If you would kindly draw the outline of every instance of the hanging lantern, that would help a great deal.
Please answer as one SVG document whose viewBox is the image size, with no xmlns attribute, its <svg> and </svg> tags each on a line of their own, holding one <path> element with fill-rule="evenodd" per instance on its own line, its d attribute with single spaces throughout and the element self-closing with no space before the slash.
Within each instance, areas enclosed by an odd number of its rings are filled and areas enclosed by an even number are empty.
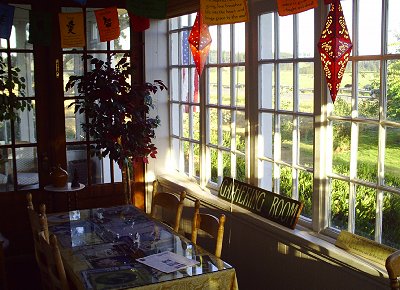
<svg viewBox="0 0 400 290">
<path fill-rule="evenodd" d="M 205 62 L 207 58 L 212 40 L 208 29 L 208 25 L 204 23 L 200 12 L 198 12 L 195 21 L 188 39 L 191 49 L 194 61 L 195 62 L 197 71 L 200 77 L 204 66 Z"/>
<path fill-rule="evenodd" d="M 321 59 L 332 101 L 333 103 L 335 101 L 346 66 L 352 49 L 352 45 L 347 27 L 340 2 L 339 0 L 333 0 L 327 18 L 325 26 L 318 43 L 318 48 L 320 53 Z"/>
</svg>

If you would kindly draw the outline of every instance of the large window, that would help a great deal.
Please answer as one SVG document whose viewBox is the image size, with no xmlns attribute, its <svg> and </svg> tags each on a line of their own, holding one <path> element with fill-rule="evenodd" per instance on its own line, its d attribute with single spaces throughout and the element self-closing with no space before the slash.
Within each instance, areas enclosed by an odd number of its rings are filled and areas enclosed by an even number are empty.
<svg viewBox="0 0 400 290">
<path fill-rule="evenodd" d="M 335 103 L 331 103 L 316 47 L 329 5 L 295 15 L 279 17 L 277 13 L 257 5 L 256 11 L 250 11 L 251 22 L 209 27 L 213 40 L 205 69 L 198 83 L 190 54 L 187 62 L 185 42 L 194 20 L 194 15 L 175 18 L 169 21 L 170 59 L 169 66 L 171 98 L 171 145 L 177 170 L 197 179 L 202 186 L 214 186 L 219 184 L 224 176 L 230 176 L 305 202 L 301 222 L 316 231 L 334 235 L 344 229 L 394 247 L 400 247 L 400 85 L 400 20 L 394 13 L 400 9 L 398 0 L 341 1 L 354 47 Z M 319 24 L 315 19 L 322 19 Z"/>
<path fill-rule="evenodd" d="M 75 108 L 72 104 L 78 97 L 77 87 L 65 93 L 64 109 L 65 113 L 65 125 L 67 153 L 67 166 L 70 180 L 77 174 L 81 183 L 88 184 L 95 184 L 115 182 L 121 181 L 121 172 L 117 164 L 113 162 L 107 157 L 100 159 L 96 156 L 91 156 L 90 149 L 94 143 L 90 136 L 83 131 L 81 125 L 85 120 L 85 116 L 79 112 L 75 113 Z M 121 59 L 124 54 L 130 51 L 131 45 L 130 24 L 127 11 L 123 9 L 118 9 L 119 18 L 121 33 L 118 39 L 106 42 L 101 42 L 98 32 L 95 14 L 93 8 L 63 8 L 62 12 L 67 13 L 80 12 L 84 11 L 86 32 L 86 46 L 83 47 L 63 49 L 63 72 L 64 88 L 71 75 L 82 75 L 86 72 L 92 69 L 90 60 L 82 59 L 82 56 L 91 55 L 106 62 L 111 57 L 113 66 Z"/>
</svg>

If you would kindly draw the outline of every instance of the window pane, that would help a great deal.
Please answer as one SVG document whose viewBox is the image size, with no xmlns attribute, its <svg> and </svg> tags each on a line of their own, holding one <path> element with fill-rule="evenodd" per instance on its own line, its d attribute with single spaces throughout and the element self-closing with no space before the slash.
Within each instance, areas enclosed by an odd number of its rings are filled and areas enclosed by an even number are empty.
<svg viewBox="0 0 400 290">
<path fill-rule="evenodd" d="M 280 194 L 287 197 L 292 197 L 293 183 L 292 172 L 292 168 L 287 166 L 280 166 L 280 190 L 279 194 Z"/>
<path fill-rule="evenodd" d="M 73 101 L 74 100 L 66 100 L 64 102 L 65 124 L 66 140 L 70 142 L 75 141 L 82 141 L 86 139 L 86 134 L 83 130 L 81 125 L 85 122 L 85 114 L 80 114 L 79 112 L 75 113 L 74 114 L 75 109 L 75 105 L 72 105 Z"/>
<path fill-rule="evenodd" d="M 179 74 L 180 70 L 176 68 L 172 68 L 174 69 L 171 69 L 169 77 L 170 84 L 169 89 L 171 100 L 175 101 L 179 101 L 179 81 L 180 79 Z"/>
<path fill-rule="evenodd" d="M 235 85 L 235 91 L 236 101 L 234 105 L 236 106 L 243 107 L 245 106 L 245 67 L 241 66 L 233 68 L 234 73 Z"/>
<path fill-rule="evenodd" d="M 399 83 L 400 77 L 400 60 L 392 60 L 388 62 L 387 85 L 387 118 L 392 121 L 400 122 L 400 87 Z"/>
<path fill-rule="evenodd" d="M 281 160 L 291 164 L 292 161 L 292 154 L 293 138 L 292 140 L 293 134 L 293 120 L 292 116 L 287 116 L 283 115 L 281 116 L 280 117 L 281 125 L 280 130 L 281 128 Z"/>
<path fill-rule="evenodd" d="M 396 0 L 389 0 L 388 19 L 388 40 L 387 47 L 388 53 L 400 53 L 400 38 L 399 40 L 400 32 L 400 19 L 398 16 L 398 11 L 400 11 L 400 1 Z"/>
<path fill-rule="evenodd" d="M 212 41 L 212 43 L 210 47 L 208 58 L 208 63 L 213 64 L 219 63 L 218 62 L 218 40 L 217 27 L 219 27 L 215 25 L 213 26 L 209 26 L 209 31 Z"/>
<path fill-rule="evenodd" d="M 301 62 L 303 63 L 299 63 L 299 111 L 304 112 L 313 113 L 314 109 L 313 104 L 314 106 L 314 63 L 307 63 Z"/>
<path fill-rule="evenodd" d="M 279 105 L 281 110 L 287 110 L 292 111 L 293 109 L 293 64 L 291 63 L 284 63 L 286 64 L 281 64 L 279 65 L 280 69 L 279 73 L 280 77 L 280 84 L 279 91 L 280 103 Z"/>
<path fill-rule="evenodd" d="M 400 128 L 388 127 L 386 129 L 386 146 L 385 151 L 384 170 L 385 174 L 384 175 L 384 184 L 390 186 L 400 189 L 400 142 L 399 144 L 400 136 Z"/>
<path fill-rule="evenodd" d="M 218 130 L 219 126 L 218 117 L 218 113 L 217 109 L 211 108 L 210 107 L 208 116 L 209 132 L 209 140 L 210 144 L 217 145 L 218 145 Z"/>
<path fill-rule="evenodd" d="M 275 107 L 275 90 L 274 65 L 272 64 L 262 64 L 261 67 L 260 91 L 259 93 L 260 97 L 260 101 L 259 101 L 261 108 L 272 109 L 276 108 Z"/>
<path fill-rule="evenodd" d="M 382 243 L 386 244 L 397 249 L 400 248 L 400 199 L 399 195 L 391 193 L 386 192 L 384 193 L 383 208 L 382 235 Z"/>
<path fill-rule="evenodd" d="M 311 218 L 312 216 L 312 204 L 313 182 L 313 174 L 309 172 L 301 170 L 299 170 L 298 182 L 299 190 L 299 199 L 304 205 L 303 209 L 301 214 L 306 217 Z"/>
<path fill-rule="evenodd" d="M 231 111 L 227 110 L 221 110 L 222 116 L 222 146 L 223 146 L 230 149 L 231 143 L 231 137 L 232 139 L 231 132 Z"/>
<path fill-rule="evenodd" d="M 25 109 L 23 112 L 21 110 L 17 111 L 21 121 L 14 123 L 15 138 L 16 142 L 21 143 L 36 143 L 37 139 L 36 132 L 36 110 L 35 101 L 31 101 L 32 109 L 30 110 Z M 0 129 L 1 131 L 1 126 Z"/>
<path fill-rule="evenodd" d="M 274 48 L 275 50 L 274 41 L 274 14 L 272 13 L 267 13 L 269 14 L 264 14 L 260 16 L 259 23 L 259 40 L 260 44 L 259 49 L 259 54 L 261 59 L 273 59 L 274 57 Z"/>
<path fill-rule="evenodd" d="M 208 68 L 207 70 L 208 76 L 207 74 L 208 80 L 207 84 L 208 92 L 208 102 L 211 104 L 217 104 L 218 102 L 218 77 L 217 68 Z"/>
<path fill-rule="evenodd" d="M 314 135 L 313 120 L 315 120 L 311 117 L 299 117 L 300 144 L 300 154 L 299 158 L 300 164 L 301 165 L 308 167 L 313 168 L 313 147 Z"/>
<path fill-rule="evenodd" d="M 236 155 L 236 179 L 240 181 L 245 182 L 245 168 L 245 156 L 243 155 Z"/>
<path fill-rule="evenodd" d="M 176 136 L 179 136 L 180 130 L 181 121 L 180 120 L 179 108 L 179 104 L 173 103 L 172 106 L 171 120 L 172 128 L 172 134 Z"/>
<path fill-rule="evenodd" d="M 298 55 L 300 58 L 305 57 L 314 57 L 314 48 L 315 44 L 314 37 L 314 11 L 315 10 L 311 9 L 304 12 L 298 14 L 299 35 L 298 36 Z"/>
<path fill-rule="evenodd" d="M 359 55 L 379 55 L 381 50 L 381 26 L 382 18 L 381 20 L 382 10 L 382 2 L 374 0 L 364 0 L 359 2 L 359 21 L 358 25 L 359 29 L 359 48 L 358 46 Z"/>
<path fill-rule="evenodd" d="M 187 174 L 189 174 L 190 156 L 189 157 L 190 151 L 190 143 L 185 141 L 183 143 L 184 164 L 184 172 Z"/>
<path fill-rule="evenodd" d="M 91 172 L 89 176 L 88 174 L 87 153 L 87 149 L 86 145 L 67 145 L 67 161 L 68 181 L 71 182 L 75 174 L 80 183 L 88 185 L 88 177 L 90 176 L 91 183 L 95 183 L 97 180 L 96 175 L 98 174 L 100 178 L 103 167 L 99 164 L 103 163 L 107 165 L 108 170 L 103 172 L 104 175 L 107 176 L 106 179 L 110 180 L 110 168 L 109 164 L 110 162 L 108 157 L 101 159 L 101 161 L 93 159 L 93 163 L 91 165 Z M 117 166 L 117 170 L 119 170 Z"/>
<path fill-rule="evenodd" d="M 189 68 L 185 68 L 187 67 L 181 69 L 182 74 L 181 79 L 181 101 L 185 102 L 189 102 Z"/>
<path fill-rule="evenodd" d="M 224 151 L 222 152 L 223 160 L 223 165 L 222 171 L 223 175 L 222 175 L 223 177 L 227 176 L 230 177 L 231 175 L 231 157 L 229 152 Z"/>
<path fill-rule="evenodd" d="M 376 183 L 377 181 L 377 173 L 378 151 L 378 125 L 373 125 L 360 123 L 359 128 L 359 144 L 358 153 L 357 176 L 358 178 L 364 180 Z"/>
<path fill-rule="evenodd" d="M 352 102 L 352 65 L 350 61 L 347 64 L 341 83 L 337 96 L 336 100 L 334 104 L 333 115 L 340 116 L 350 116 L 351 114 Z"/>
<path fill-rule="evenodd" d="M 178 36 L 179 34 L 175 32 L 170 35 L 170 60 L 170 64 L 173 65 L 178 65 L 178 61 L 179 45 L 179 40 Z M 182 51 L 182 54 L 186 54 L 188 58 L 189 49 L 188 44 L 184 43 L 187 42 L 187 37 L 186 40 L 182 38 L 181 41 L 182 46 L 182 50 L 185 50 L 186 48 L 186 51 Z"/>
<path fill-rule="evenodd" d="M 367 118 L 378 119 L 379 117 L 379 108 L 380 74 L 380 70 L 379 61 L 362 61 L 358 63 L 358 92 L 359 112 L 359 116 Z"/>
<path fill-rule="evenodd" d="M 231 62 L 231 26 L 230 24 L 220 25 L 221 48 L 221 62 L 223 63 L 227 63 Z"/>
<path fill-rule="evenodd" d="M 332 171 L 335 173 L 347 176 L 349 176 L 350 162 L 350 146 L 351 126 L 350 122 L 334 121 L 333 124 L 333 150 Z"/>
<path fill-rule="evenodd" d="M 173 165 L 173 168 L 177 170 L 179 170 L 180 152 L 180 143 L 179 139 L 175 138 L 171 138 L 172 140 L 172 142 L 171 147 L 172 145 L 171 152 L 171 159 L 170 159 Z"/>
<path fill-rule="evenodd" d="M 245 25 L 244 21 L 239 23 L 235 23 L 233 27 L 234 27 L 234 33 L 235 37 L 234 50 L 235 51 L 234 56 L 235 57 L 234 61 L 237 62 L 245 62 Z"/>
<path fill-rule="evenodd" d="M 130 18 L 126 9 L 118 9 L 118 15 L 120 27 L 121 28 L 120 35 L 117 39 L 111 41 L 111 45 L 112 49 L 130 50 Z"/>
<path fill-rule="evenodd" d="M 231 105 L 231 68 L 227 67 L 223 67 L 222 69 L 221 67 L 222 78 L 221 82 L 222 88 L 222 105 Z"/>
<path fill-rule="evenodd" d="M 18 189 L 27 189 L 38 188 L 39 186 L 38 166 L 37 161 L 37 147 L 24 147 L 22 148 L 16 148 L 16 161 L 17 177 Z"/>
<path fill-rule="evenodd" d="M 279 58 L 292 58 L 293 56 L 293 15 L 289 15 L 291 16 L 279 17 Z"/>
<path fill-rule="evenodd" d="M 11 144 L 11 122 L 8 120 L 0 122 L 0 145 Z"/>
<path fill-rule="evenodd" d="M 273 114 L 265 113 L 261 113 L 260 120 L 260 131 L 258 140 L 259 144 L 259 156 L 262 157 L 266 157 L 272 159 L 273 159 L 274 148 L 273 144 L 274 138 L 274 116 Z"/>
<path fill-rule="evenodd" d="M 64 54 L 63 57 L 63 72 L 64 88 L 66 87 L 65 86 L 69 80 L 70 76 L 83 75 L 83 62 L 81 58 L 81 55 L 75 54 Z M 73 88 L 66 92 L 64 92 L 65 97 L 66 96 L 78 96 L 77 84 Z"/>
<path fill-rule="evenodd" d="M 196 140 L 200 140 L 200 106 L 192 106 L 192 111 L 193 109 L 192 116 L 192 126 L 193 134 L 192 139 Z"/>
<path fill-rule="evenodd" d="M 211 181 L 217 183 L 218 181 L 218 153 L 216 149 L 210 149 L 211 165 Z"/>
<path fill-rule="evenodd" d="M 192 90 L 190 98 L 190 101 L 194 103 L 199 103 L 199 76 L 195 68 L 192 68 L 191 71 L 191 86 Z"/>
<path fill-rule="evenodd" d="M 347 230 L 348 228 L 349 203 L 349 184 L 344 181 L 333 179 L 332 178 L 330 186 L 330 217 L 329 226 L 340 229 Z"/>
<path fill-rule="evenodd" d="M 243 111 L 237 111 L 236 114 L 236 149 L 241 152 L 244 153 L 245 153 L 245 131 L 246 127 L 245 116 L 245 112 Z"/>
<path fill-rule="evenodd" d="M 184 138 L 189 138 L 190 136 L 190 122 L 189 124 L 190 106 L 188 105 L 183 105 L 182 108 L 182 134 Z"/>
<path fill-rule="evenodd" d="M 200 148 L 199 144 L 197 144 L 193 143 L 193 164 L 194 170 L 193 174 L 197 177 L 200 177 Z"/>
<path fill-rule="evenodd" d="M 363 186 L 356 186 L 356 212 L 355 229 L 355 233 L 373 240 L 374 238 L 375 229 L 376 207 L 376 189 L 370 188 Z"/>
</svg>

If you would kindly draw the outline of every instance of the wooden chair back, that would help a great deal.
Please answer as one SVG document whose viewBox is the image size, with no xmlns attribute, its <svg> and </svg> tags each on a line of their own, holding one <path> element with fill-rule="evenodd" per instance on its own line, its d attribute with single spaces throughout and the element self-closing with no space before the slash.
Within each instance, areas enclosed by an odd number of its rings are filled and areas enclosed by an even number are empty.
<svg viewBox="0 0 400 290">
<path fill-rule="evenodd" d="M 41 275 L 42 279 L 42 284 L 45 289 L 69 290 L 69 287 L 65 271 L 60 252 L 57 239 L 55 235 L 53 234 L 50 235 L 48 241 L 43 230 L 37 234 L 38 235 L 37 254 L 37 260 Z"/>
<path fill-rule="evenodd" d="M 184 191 L 181 192 L 179 197 L 172 193 L 166 192 L 158 192 L 158 182 L 156 179 L 153 183 L 153 193 L 152 200 L 151 215 L 153 218 L 157 218 L 157 208 L 160 207 L 164 211 L 168 211 L 165 215 L 163 211 L 162 217 L 160 220 L 168 225 L 173 228 L 174 231 L 178 232 L 179 230 L 180 223 L 184 204 L 184 200 L 186 196 L 186 192 Z"/>
<path fill-rule="evenodd" d="M 390 286 L 392 290 L 400 290 L 400 284 L 398 278 L 399 276 L 400 278 L 400 249 L 387 257 L 385 265 L 388 273 L 388 274 L 390 281 Z"/>
<path fill-rule="evenodd" d="M 219 218 L 218 218 L 213 215 L 199 212 L 200 208 L 200 201 L 196 199 L 195 204 L 195 211 L 192 224 L 192 232 L 191 241 L 196 244 L 197 240 L 198 231 L 199 229 L 203 231 L 212 236 L 215 240 L 215 257 L 221 257 L 222 247 L 224 232 L 224 226 L 226 218 L 224 214 L 221 214 Z"/>
<path fill-rule="evenodd" d="M 37 213 L 34 208 L 32 201 L 32 197 L 31 193 L 27 193 L 26 197 L 27 199 L 27 209 L 31 227 L 34 242 L 35 248 L 35 252 L 36 250 L 36 245 L 38 241 L 38 237 L 37 233 L 43 231 L 47 239 L 49 238 L 49 234 L 46 213 L 46 208 L 45 204 L 40 204 L 39 209 L 40 213 Z M 43 219 L 40 218 L 43 217 Z"/>
</svg>

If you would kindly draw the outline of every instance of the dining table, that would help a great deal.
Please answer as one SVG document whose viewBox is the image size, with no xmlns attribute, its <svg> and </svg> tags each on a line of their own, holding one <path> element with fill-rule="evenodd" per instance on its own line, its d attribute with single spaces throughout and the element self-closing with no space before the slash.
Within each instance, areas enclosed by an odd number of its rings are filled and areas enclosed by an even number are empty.
<svg viewBox="0 0 400 290">
<path fill-rule="evenodd" d="M 95 208 L 48 214 L 47 216 L 50 233 L 55 234 L 58 240 L 60 251 L 69 282 L 74 289 L 133 289 L 148 290 L 175 289 L 179 290 L 206 289 L 236 290 L 238 287 L 235 269 L 226 262 L 193 243 L 183 235 L 174 231 L 168 226 L 159 221 L 132 205 L 123 205 L 105 208 Z"/>
</svg>

